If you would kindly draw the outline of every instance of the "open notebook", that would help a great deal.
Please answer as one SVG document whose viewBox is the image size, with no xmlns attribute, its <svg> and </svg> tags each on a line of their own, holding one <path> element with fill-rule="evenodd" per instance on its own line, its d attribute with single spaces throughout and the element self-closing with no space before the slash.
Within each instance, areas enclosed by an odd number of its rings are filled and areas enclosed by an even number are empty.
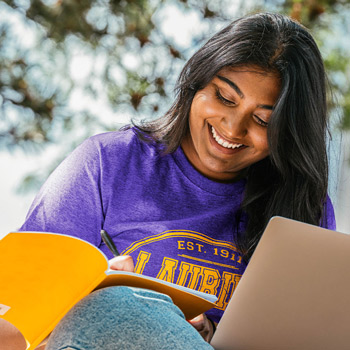
<svg viewBox="0 0 350 350">
<path fill-rule="evenodd" d="M 350 350 L 350 235 L 340 233 L 280 217 L 274 217 L 270 221 L 232 298 L 219 324 L 211 344 L 217 350 Z"/>
<path fill-rule="evenodd" d="M 121 285 L 151 289 L 169 295 L 177 306 L 183 311 L 188 320 L 215 306 L 216 296 L 200 292 L 154 278 L 134 273 L 119 271 L 110 271 L 107 258 L 101 251 L 89 243 L 77 238 L 60 234 L 37 232 L 12 232 L 0 240 L 0 350 L 4 347 L 4 340 L 10 330 L 9 323 L 18 329 L 27 344 L 24 349 L 32 350 L 45 339 L 65 314 L 79 301 L 93 290 L 110 286 Z"/>
</svg>

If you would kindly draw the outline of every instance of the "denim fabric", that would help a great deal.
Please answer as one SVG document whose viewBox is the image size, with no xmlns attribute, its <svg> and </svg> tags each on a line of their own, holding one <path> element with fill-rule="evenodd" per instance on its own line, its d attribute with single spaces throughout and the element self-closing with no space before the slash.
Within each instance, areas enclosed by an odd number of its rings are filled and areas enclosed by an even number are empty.
<svg viewBox="0 0 350 350">
<path fill-rule="evenodd" d="M 139 349 L 176 350 L 214 350 L 211 346 L 203 340 L 199 333 L 186 321 L 180 309 L 172 303 L 171 298 L 166 295 L 143 289 L 124 287 L 110 287 L 93 292 L 81 301 L 72 309 L 66 315 L 57 326 L 51 335 L 46 350 L 105 350 L 128 349 L 135 350 Z"/>
</svg>

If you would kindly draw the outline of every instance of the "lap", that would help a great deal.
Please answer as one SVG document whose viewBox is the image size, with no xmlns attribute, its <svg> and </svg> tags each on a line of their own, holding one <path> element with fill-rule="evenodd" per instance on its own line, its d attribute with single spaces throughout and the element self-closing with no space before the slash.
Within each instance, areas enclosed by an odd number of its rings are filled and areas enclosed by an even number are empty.
<svg viewBox="0 0 350 350">
<path fill-rule="evenodd" d="M 47 345 L 46 350 L 90 350 L 129 349 L 133 350 L 142 349 L 154 349 L 173 350 L 177 349 L 190 350 L 213 350 L 211 346 L 203 340 L 199 333 L 186 321 L 180 309 L 175 306 L 167 295 L 143 289 L 124 287 L 110 287 L 93 292 L 81 301 L 71 310 L 66 315 L 54 330 Z"/>
</svg>

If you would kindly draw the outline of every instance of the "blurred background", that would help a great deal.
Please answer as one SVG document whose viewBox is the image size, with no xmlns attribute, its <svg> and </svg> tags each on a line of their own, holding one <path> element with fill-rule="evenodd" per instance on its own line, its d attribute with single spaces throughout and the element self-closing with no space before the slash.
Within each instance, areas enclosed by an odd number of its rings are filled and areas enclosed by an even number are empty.
<svg viewBox="0 0 350 350">
<path fill-rule="evenodd" d="M 329 193 L 334 203 L 339 231 L 350 234 L 350 2 L 346 0 L 273 0 L 269 1 L 227 0 L 7 0 L 0 3 L 0 237 L 21 225 L 31 202 L 42 183 L 63 158 L 84 139 L 95 134 L 117 129 L 132 118 L 155 118 L 161 116 L 171 104 L 176 78 L 185 62 L 201 44 L 217 31 L 231 21 L 246 14 L 261 11 L 278 12 L 290 15 L 310 29 L 318 43 L 326 65 L 333 99 L 329 100 L 332 130 L 329 150 L 331 174 L 329 184 Z"/>
</svg>

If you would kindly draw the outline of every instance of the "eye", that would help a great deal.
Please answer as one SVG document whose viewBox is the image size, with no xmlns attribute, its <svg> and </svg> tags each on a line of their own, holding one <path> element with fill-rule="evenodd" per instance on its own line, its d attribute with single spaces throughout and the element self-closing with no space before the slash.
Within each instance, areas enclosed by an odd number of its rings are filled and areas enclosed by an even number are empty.
<svg viewBox="0 0 350 350">
<path fill-rule="evenodd" d="M 253 115 L 253 117 L 258 124 L 264 127 L 267 127 L 268 126 L 268 122 L 266 122 L 256 115 Z"/>
<path fill-rule="evenodd" d="M 215 91 L 216 98 L 220 101 L 225 105 L 230 106 L 234 106 L 236 103 L 227 99 L 223 97 L 218 88 L 216 88 Z"/>
</svg>

